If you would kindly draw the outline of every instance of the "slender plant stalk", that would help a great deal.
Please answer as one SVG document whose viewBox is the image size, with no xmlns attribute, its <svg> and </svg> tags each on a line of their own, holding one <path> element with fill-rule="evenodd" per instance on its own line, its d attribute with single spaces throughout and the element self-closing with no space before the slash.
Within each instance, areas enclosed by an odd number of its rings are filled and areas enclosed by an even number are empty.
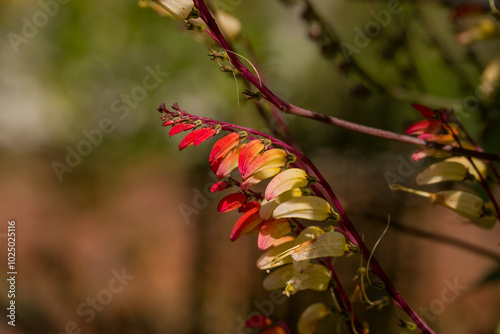
<svg viewBox="0 0 500 334">
<path fill-rule="evenodd" d="M 407 303 L 392 283 L 370 251 L 363 241 L 338 200 L 332 189 L 326 180 L 309 158 L 289 145 L 260 131 L 229 123 L 218 121 L 203 117 L 190 114 L 182 110 L 176 105 L 172 107 L 192 120 L 200 120 L 205 124 L 213 126 L 219 126 L 221 130 L 233 131 L 238 130 L 247 132 L 250 138 L 260 137 L 268 139 L 273 144 L 278 145 L 286 149 L 289 153 L 294 154 L 297 158 L 294 164 L 308 171 L 311 175 L 316 177 L 319 181 L 311 187 L 323 197 L 331 200 L 340 216 L 339 225 L 344 231 L 348 239 L 358 246 L 362 255 L 367 262 L 370 258 L 370 267 L 375 274 L 379 277 L 384 284 L 386 290 L 394 300 L 395 304 L 401 308 L 410 316 L 422 333 L 427 334 L 432 334 L 434 333 L 420 317 Z M 340 288 L 343 292 L 336 292 L 345 306 L 351 305 L 346 294 L 341 285 L 337 284 L 336 289 Z"/>
<path fill-rule="evenodd" d="M 229 60 L 242 76 L 259 89 L 265 98 L 283 112 L 288 113 L 348 129 L 366 134 L 426 148 L 444 151 L 460 155 L 479 158 L 492 161 L 500 161 L 500 155 L 471 150 L 467 150 L 460 147 L 427 141 L 413 137 L 399 134 L 350 122 L 330 116 L 318 113 L 298 107 L 281 99 L 242 63 L 224 37 L 203 0 L 194 0 L 195 5 L 200 12 L 202 18 L 208 26 L 209 32 L 220 47 L 227 51 Z M 383 282 L 386 290 L 391 296 L 396 305 L 402 308 L 413 320 L 421 333 L 430 334 L 434 332 L 406 302 L 379 264 L 377 260 L 371 256 L 371 253 L 356 230 L 331 188 L 322 175 L 307 157 L 285 143 L 277 143 L 285 148 L 298 157 L 297 164 L 303 162 L 318 180 L 319 190 L 324 195 L 325 191 L 336 208 L 341 218 L 338 224 L 348 233 L 347 237 L 358 246 L 362 255 L 367 262 L 370 258 L 370 268 Z M 257 135 L 269 138 L 266 134 L 260 133 Z M 251 133 L 256 131 L 247 128 L 247 131 Z"/>
<path fill-rule="evenodd" d="M 404 225 L 396 221 L 391 216 L 390 228 L 404 233 L 445 244 L 485 257 L 497 262 L 500 263 L 500 254 L 495 253 L 485 248 L 448 236 L 434 233 L 413 227 Z M 382 217 L 372 214 L 364 214 L 366 218 L 381 224 L 387 225 L 387 217 Z"/>
<path fill-rule="evenodd" d="M 493 154 L 460 148 L 455 146 L 442 144 L 392 132 L 354 123 L 331 116 L 304 109 L 287 102 L 283 100 L 273 93 L 267 85 L 266 85 L 243 64 L 240 60 L 224 37 L 203 0 L 194 0 L 195 5 L 201 13 L 201 17 L 207 24 L 210 34 L 223 50 L 228 50 L 228 58 L 241 75 L 256 87 L 263 95 L 270 102 L 283 112 L 322 122 L 328 124 L 341 127 L 358 132 L 387 139 L 430 149 L 444 151 L 454 154 L 472 157 L 493 161 L 500 161 L 500 154 Z"/>
</svg>

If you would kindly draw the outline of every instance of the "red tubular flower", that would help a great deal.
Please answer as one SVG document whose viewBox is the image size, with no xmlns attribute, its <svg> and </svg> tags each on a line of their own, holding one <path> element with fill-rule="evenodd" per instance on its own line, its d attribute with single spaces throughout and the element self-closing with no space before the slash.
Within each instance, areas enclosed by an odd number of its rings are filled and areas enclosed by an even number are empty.
<svg viewBox="0 0 500 334">
<path fill-rule="evenodd" d="M 418 104 L 412 104 L 411 106 L 418 111 L 421 115 L 423 117 L 427 119 L 439 119 L 440 117 L 436 112 L 436 111 L 428 107 Z"/>
<path fill-rule="evenodd" d="M 268 248 L 274 244 L 277 240 L 291 232 L 291 227 L 288 219 L 275 219 L 264 222 L 260 230 L 258 238 L 258 245 L 259 249 L 264 250 Z"/>
<path fill-rule="evenodd" d="M 269 168 L 279 168 L 283 167 L 286 162 L 287 152 L 281 149 L 271 149 L 266 151 L 265 151 L 254 158 L 251 162 L 246 164 L 243 168 L 240 165 L 240 172 L 243 179 L 245 179 L 256 173 Z M 247 159 L 245 162 L 249 161 Z"/>
<path fill-rule="evenodd" d="M 445 125 L 441 120 L 422 120 L 408 127 L 405 133 L 409 135 L 418 135 L 418 138 L 425 140 L 444 142 L 450 142 L 455 140 L 454 136 L 460 134 L 457 128 L 450 124 Z"/>
<path fill-rule="evenodd" d="M 244 194 L 239 192 L 237 193 L 231 194 L 224 197 L 219 202 L 217 210 L 222 213 L 230 211 L 238 208 L 244 206 L 247 200 L 247 196 Z"/>
<path fill-rule="evenodd" d="M 263 221 L 260 217 L 259 212 L 260 206 L 256 206 L 243 214 L 238 220 L 234 226 L 230 236 L 231 241 L 235 241 L 242 235 L 250 231 L 258 226 Z"/>
<path fill-rule="evenodd" d="M 216 131 L 216 130 L 210 127 L 206 127 L 199 129 L 195 130 L 187 135 L 186 136 L 180 143 L 179 146 L 179 150 L 182 150 L 191 145 L 197 146 L 214 135 L 215 135 Z"/>
<path fill-rule="evenodd" d="M 175 122 L 175 121 L 171 119 L 166 121 L 161 125 L 164 126 L 169 126 L 174 124 Z"/>
<path fill-rule="evenodd" d="M 211 192 L 212 193 L 220 191 L 226 189 L 229 185 L 227 181 L 221 181 L 219 182 L 218 182 L 213 185 L 212 186 L 210 190 Z"/>
<path fill-rule="evenodd" d="M 191 123 L 180 123 L 182 124 L 177 124 L 173 126 L 169 132 L 169 136 L 172 136 L 177 134 L 183 131 L 186 131 L 191 129 L 195 127 L 195 125 Z"/>
<path fill-rule="evenodd" d="M 215 160 L 211 165 L 213 171 L 215 168 L 217 178 L 221 179 L 227 176 L 234 169 L 238 166 L 238 159 L 240 152 L 244 145 L 245 144 L 241 144 L 230 151 L 227 155 L 220 159 Z"/>
<path fill-rule="evenodd" d="M 209 156 L 209 162 L 211 163 L 219 158 L 223 158 L 227 153 L 239 144 L 240 138 L 239 133 L 230 133 L 219 140 L 215 143 Z"/>
<path fill-rule="evenodd" d="M 261 140 L 255 139 L 245 145 L 245 147 L 243 148 L 239 157 L 239 169 L 241 176 L 245 175 L 247 169 L 250 163 L 254 160 L 256 156 L 264 150 L 264 145 Z"/>
</svg>

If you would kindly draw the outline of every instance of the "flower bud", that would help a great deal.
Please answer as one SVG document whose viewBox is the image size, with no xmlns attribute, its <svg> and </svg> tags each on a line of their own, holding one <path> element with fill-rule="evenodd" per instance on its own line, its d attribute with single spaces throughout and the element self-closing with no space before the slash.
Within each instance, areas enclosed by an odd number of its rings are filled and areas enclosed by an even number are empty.
<svg viewBox="0 0 500 334">
<path fill-rule="evenodd" d="M 182 20 L 186 20 L 191 14 L 194 9 L 195 11 L 193 0 L 158 0 L 154 2 L 170 13 L 175 19 Z"/>
<path fill-rule="evenodd" d="M 472 220 L 480 218 L 483 214 L 483 206 L 484 202 L 480 197 L 474 194 L 462 191 L 450 190 L 452 191 L 442 191 L 432 194 L 430 194 L 429 198 L 433 203 L 435 205 L 441 205 L 447 207 L 462 216 L 468 218 Z"/>
</svg>

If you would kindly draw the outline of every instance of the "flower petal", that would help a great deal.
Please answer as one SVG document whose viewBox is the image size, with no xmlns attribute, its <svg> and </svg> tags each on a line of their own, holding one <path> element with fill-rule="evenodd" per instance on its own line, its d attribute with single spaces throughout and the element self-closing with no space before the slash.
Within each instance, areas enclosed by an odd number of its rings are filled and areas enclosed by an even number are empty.
<svg viewBox="0 0 500 334">
<path fill-rule="evenodd" d="M 223 157 L 230 151 L 237 146 L 240 140 L 240 137 L 238 133 L 230 133 L 217 141 L 214 145 L 208 159 L 210 163 L 221 157 Z"/>
<path fill-rule="evenodd" d="M 331 276 L 330 271 L 322 265 L 309 263 L 302 272 L 297 271 L 293 265 L 288 265 L 277 269 L 267 276 L 264 280 L 263 285 L 266 290 L 273 290 L 283 288 L 285 288 L 284 293 L 288 296 L 292 295 L 301 290 L 309 289 L 317 291 L 325 291 L 328 287 Z"/>
<path fill-rule="evenodd" d="M 432 194 L 429 197 L 434 205 L 441 205 L 449 208 L 458 214 L 471 220 L 480 218 L 484 214 L 483 210 L 483 206 L 484 202 L 480 197 L 474 194 L 462 191 L 450 190 L 452 191 L 443 191 Z"/>
<path fill-rule="evenodd" d="M 273 217 L 273 213 L 276 207 L 282 203 L 291 200 L 291 199 L 300 197 L 304 194 L 300 188 L 295 188 L 290 190 L 283 193 L 269 201 L 264 199 L 261 204 L 260 215 L 262 219 L 267 220 Z"/>
<path fill-rule="evenodd" d="M 215 135 L 217 131 L 214 129 L 210 127 L 205 127 L 207 128 L 198 129 L 201 130 L 194 140 L 192 144 L 196 147 L 197 146 L 211 137 Z"/>
<path fill-rule="evenodd" d="M 182 124 L 177 124 L 173 126 L 169 132 L 169 135 L 170 137 L 179 133 L 183 131 L 186 131 L 191 129 L 194 128 L 194 124 L 190 123 L 180 123 Z"/>
<path fill-rule="evenodd" d="M 241 167 L 240 170 L 243 180 L 249 177 L 253 174 L 258 172 L 264 169 L 271 168 L 282 167 L 286 164 L 287 160 L 287 154 L 285 150 L 279 149 L 270 149 L 257 156 L 248 164 L 246 168 L 243 168 L 243 173 Z"/>
<path fill-rule="evenodd" d="M 211 165 L 213 169 L 216 165 L 216 176 L 220 179 L 226 176 L 233 170 L 238 166 L 238 157 L 242 148 L 243 148 L 244 144 L 242 144 L 232 149 L 232 150 L 225 156 L 219 160 L 214 161 Z"/>
<path fill-rule="evenodd" d="M 213 185 L 212 186 L 210 190 L 211 192 L 212 193 L 224 190 L 224 189 L 228 188 L 229 185 L 228 185 L 227 181 L 221 181 L 219 182 L 218 182 Z"/>
<path fill-rule="evenodd" d="M 217 210 L 222 213 L 236 209 L 244 205 L 246 205 L 245 204 L 247 200 L 247 196 L 244 194 L 239 192 L 237 193 L 231 194 L 224 197 L 219 202 Z"/>
<path fill-rule="evenodd" d="M 189 146 L 193 144 L 196 137 L 200 135 L 200 133 L 209 128 L 201 128 L 203 129 L 198 129 L 191 132 L 186 135 L 180 143 L 179 146 L 179 150 L 182 150 Z"/>
<path fill-rule="evenodd" d="M 345 235 L 335 231 L 331 231 L 322 234 L 314 238 L 304 242 L 294 249 L 289 253 L 294 261 L 300 261 L 324 257 L 339 257 L 344 255 L 346 248 Z"/>
<path fill-rule="evenodd" d="M 417 161 L 418 161 L 423 158 L 431 156 L 441 158 L 449 157 L 453 154 L 450 153 L 434 149 L 421 148 L 416 151 L 412 154 L 412 160 Z"/>
<path fill-rule="evenodd" d="M 416 104 L 412 104 L 411 106 L 418 111 L 421 115 L 423 117 L 427 119 L 439 119 L 439 115 L 432 109 L 428 107 L 418 104 L 414 103 Z"/>
<path fill-rule="evenodd" d="M 235 241 L 242 235 L 250 231 L 262 222 L 262 220 L 259 215 L 259 208 L 258 206 L 244 213 L 238 220 L 234 226 L 230 236 L 231 241 Z"/>
<path fill-rule="evenodd" d="M 332 209 L 329 203 L 325 199 L 315 196 L 302 196 L 304 197 L 294 198 L 279 205 L 274 210 L 273 217 L 277 219 L 282 218 L 299 218 L 319 221 L 323 221 L 332 216 L 338 216 Z"/>
<path fill-rule="evenodd" d="M 406 129 L 405 133 L 408 135 L 418 135 L 424 133 L 431 133 L 439 131 L 442 127 L 442 122 L 439 120 L 422 120 L 411 125 Z"/>
<path fill-rule="evenodd" d="M 482 176 L 485 180 L 487 177 L 488 168 L 487 166 L 482 160 L 475 158 L 471 158 L 473 165 L 471 162 L 468 158 L 464 157 L 454 156 L 456 157 L 452 157 L 445 160 L 447 162 L 454 162 L 459 163 L 466 167 L 468 173 L 472 175 L 477 181 L 481 181 Z M 479 174 L 474 167 L 474 165 L 476 166 L 479 172 Z"/>
<path fill-rule="evenodd" d="M 279 220 L 270 220 L 265 222 L 260 230 L 258 240 L 258 246 L 261 250 L 265 250 L 274 244 L 276 240 L 290 233 L 291 231 L 291 227 L 289 221 L 286 219 L 281 219 Z"/>
<path fill-rule="evenodd" d="M 283 237 L 274 242 L 277 245 L 269 249 L 258 258 L 257 265 L 259 269 L 264 270 L 283 265 L 292 262 L 293 260 L 290 254 L 297 246 L 301 244 L 317 237 L 325 233 L 322 229 L 316 226 L 310 226 L 306 228 L 295 238 L 289 236 Z"/>
<path fill-rule="evenodd" d="M 246 144 L 242 150 L 239 159 L 239 170 L 241 175 L 244 176 L 249 165 L 254 159 L 265 147 L 261 140 L 255 139 Z"/>
<path fill-rule="evenodd" d="M 295 238 L 286 236 L 288 237 L 283 237 L 279 240 L 283 239 L 285 242 L 271 248 L 269 248 L 258 258 L 257 263 L 257 267 L 262 270 L 266 270 L 286 264 L 293 262 L 292 256 L 287 256 L 281 257 L 277 260 L 277 256 L 283 253 L 296 245 Z"/>
<path fill-rule="evenodd" d="M 433 164 L 426 168 L 416 176 L 416 181 L 415 181 L 417 185 L 425 185 L 448 181 L 461 181 L 465 180 L 468 174 L 467 169 L 464 165 L 456 162 L 451 162 L 445 161 Z"/>
<path fill-rule="evenodd" d="M 274 176 L 280 172 L 282 168 L 278 167 L 274 167 L 276 168 L 269 168 L 265 169 L 253 174 L 249 177 L 244 180 L 241 184 L 241 189 L 244 191 L 249 189 L 255 185 L 266 179 Z"/>
<path fill-rule="evenodd" d="M 265 194 L 265 199 L 270 200 L 284 192 L 294 188 L 299 188 L 307 186 L 309 182 L 307 173 L 303 169 L 297 168 L 290 168 L 283 171 L 277 175 L 271 180 L 266 189 Z"/>
<path fill-rule="evenodd" d="M 159 5 L 170 13 L 175 19 L 180 20 L 186 20 L 189 16 L 191 12 L 194 8 L 194 4 L 193 0 L 160 0 L 158 4 Z"/>
</svg>

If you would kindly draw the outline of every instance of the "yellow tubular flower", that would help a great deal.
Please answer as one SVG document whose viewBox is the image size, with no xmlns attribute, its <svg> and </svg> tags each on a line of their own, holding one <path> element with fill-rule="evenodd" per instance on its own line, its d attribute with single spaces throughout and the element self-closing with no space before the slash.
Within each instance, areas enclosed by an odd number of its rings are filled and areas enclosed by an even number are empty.
<svg viewBox="0 0 500 334">
<path fill-rule="evenodd" d="M 157 4 L 170 13 L 175 19 L 180 20 L 186 20 L 190 15 L 194 8 L 194 4 L 193 0 L 154 0 L 153 2 Z"/>
</svg>

